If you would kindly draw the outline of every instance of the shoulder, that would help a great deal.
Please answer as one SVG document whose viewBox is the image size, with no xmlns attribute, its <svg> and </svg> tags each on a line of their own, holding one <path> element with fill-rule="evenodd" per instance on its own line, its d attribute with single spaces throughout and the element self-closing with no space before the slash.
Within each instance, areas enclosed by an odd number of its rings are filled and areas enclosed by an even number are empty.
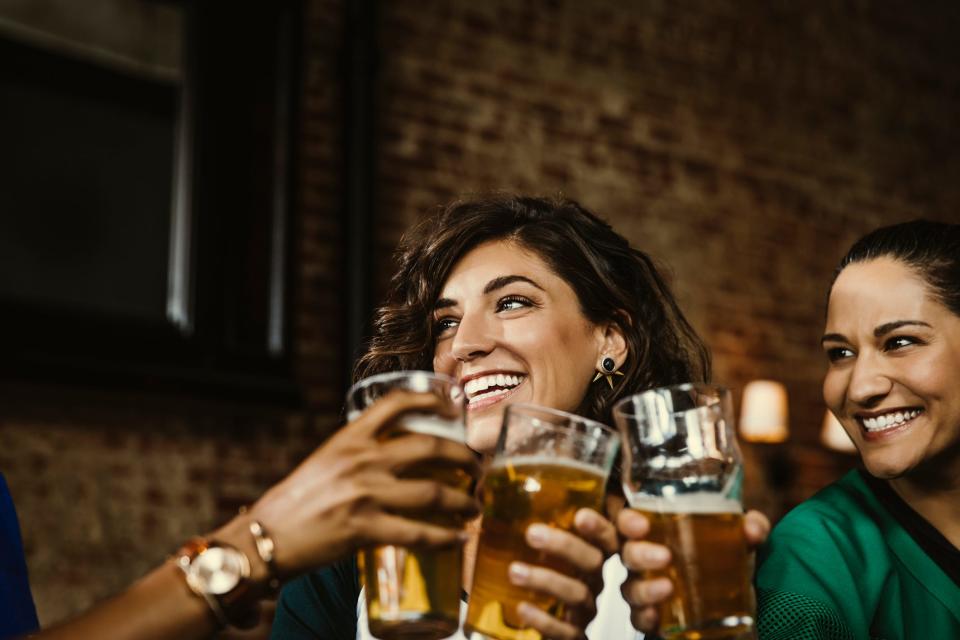
<svg viewBox="0 0 960 640">
<path fill-rule="evenodd" d="M 829 486 L 788 513 L 774 529 L 767 544 L 761 549 L 760 558 L 761 564 L 775 558 L 778 553 L 785 552 L 795 553 L 800 550 L 815 550 L 824 554 L 841 554 L 849 563 L 867 562 L 866 552 L 871 554 L 870 562 L 876 562 L 877 545 L 885 546 L 881 507 L 855 470 L 837 482 Z"/>
<path fill-rule="evenodd" d="M 271 638 L 276 639 L 296 639 L 321 638 L 325 640 L 355 640 L 357 624 L 357 602 L 360 592 L 356 561 L 351 557 L 317 571 L 303 575 L 284 586 L 279 598 Z"/>
</svg>

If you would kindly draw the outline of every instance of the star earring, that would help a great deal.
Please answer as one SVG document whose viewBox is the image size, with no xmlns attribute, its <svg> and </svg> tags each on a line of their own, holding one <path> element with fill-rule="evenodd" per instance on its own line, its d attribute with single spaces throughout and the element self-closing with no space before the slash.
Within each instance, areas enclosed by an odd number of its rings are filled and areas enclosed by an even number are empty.
<svg viewBox="0 0 960 640">
<path fill-rule="evenodd" d="M 614 384 L 613 380 L 615 376 L 623 376 L 624 374 L 617 370 L 617 366 L 615 360 L 608 356 L 603 358 L 600 364 L 600 368 L 593 380 L 594 383 L 604 377 L 612 390 Z"/>
</svg>

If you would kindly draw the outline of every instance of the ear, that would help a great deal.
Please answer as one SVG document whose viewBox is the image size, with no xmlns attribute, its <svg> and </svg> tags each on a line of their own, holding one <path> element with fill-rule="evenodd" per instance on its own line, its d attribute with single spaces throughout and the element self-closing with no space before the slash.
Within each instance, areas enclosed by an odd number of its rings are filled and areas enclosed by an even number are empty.
<svg viewBox="0 0 960 640">
<path fill-rule="evenodd" d="M 628 351 L 627 342 L 622 328 L 618 323 L 611 321 L 596 326 L 596 334 L 598 353 L 598 363 L 600 358 L 607 357 L 611 357 L 616 361 L 617 369 L 621 368 L 628 356 Z"/>
</svg>

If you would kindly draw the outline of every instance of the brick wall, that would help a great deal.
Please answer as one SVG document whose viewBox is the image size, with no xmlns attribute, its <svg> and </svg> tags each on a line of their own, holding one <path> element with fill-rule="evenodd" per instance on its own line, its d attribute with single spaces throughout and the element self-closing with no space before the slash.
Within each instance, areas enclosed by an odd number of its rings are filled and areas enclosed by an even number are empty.
<svg viewBox="0 0 960 640">
<path fill-rule="evenodd" d="M 127 394 L 56 387 L 0 389 L 0 468 L 6 477 L 19 512 L 34 596 L 42 625 L 55 623 L 122 589 L 174 551 L 188 537 L 213 529 L 294 467 L 338 423 L 345 365 L 342 349 L 339 216 L 339 123 L 342 110 L 338 71 L 340 43 L 340 2 L 321 1 L 311 4 L 305 24 L 304 96 L 300 158 L 301 177 L 294 230 L 297 261 L 293 306 L 295 367 L 309 410 L 288 411 L 245 404 L 232 405 L 167 394 Z"/>
<path fill-rule="evenodd" d="M 459 193 L 498 189 L 569 195 L 601 214 L 638 245 L 668 265 L 682 304 L 714 349 L 716 378 L 739 390 L 750 378 L 769 377 L 785 381 L 790 392 L 799 492 L 803 496 L 850 462 L 819 452 L 815 442 L 823 411 L 818 388 L 823 366 L 817 347 L 826 284 L 835 262 L 851 240 L 876 225 L 918 216 L 960 221 L 960 162 L 958 9 L 948 2 L 912 5 L 908 14 L 891 3 L 672 2 L 438 1 L 379 3 L 380 61 L 378 83 L 377 277 L 381 288 L 392 267 L 389 255 L 402 231 L 420 215 Z M 344 363 L 340 258 L 340 110 L 341 2 L 314 0 L 304 27 L 307 35 L 295 324 L 298 371 L 310 400 L 311 412 L 280 412 L 159 398 L 45 389 L 6 404 L 0 427 L 0 463 L 20 509 L 34 589 L 44 624 L 56 621 L 127 584 L 189 534 L 208 529 L 294 464 L 336 421 Z M 772 504 L 763 491 L 750 498 L 758 505 Z"/>
<path fill-rule="evenodd" d="M 819 389 L 825 361 L 818 351 L 826 286 L 836 262 L 852 241 L 875 226 L 920 216 L 960 221 L 960 126 L 955 115 L 960 107 L 960 48 L 953 33 L 960 24 L 960 10 L 946 2 L 904 7 L 882 2 L 837 3 L 544 1 L 519 3 L 507 0 L 486 2 L 383 3 L 380 162 L 380 256 L 386 256 L 405 226 L 438 202 L 462 192 L 502 189 L 571 196 L 603 216 L 637 245 L 667 264 L 683 308 L 714 350 L 715 378 L 739 391 L 752 378 L 783 380 L 790 393 L 796 479 L 792 501 L 825 484 L 853 460 L 819 452 L 816 442 L 824 410 Z M 763 490 L 750 497 L 755 504 L 780 508 Z M 390 273 L 386 258 L 379 273 Z"/>
</svg>

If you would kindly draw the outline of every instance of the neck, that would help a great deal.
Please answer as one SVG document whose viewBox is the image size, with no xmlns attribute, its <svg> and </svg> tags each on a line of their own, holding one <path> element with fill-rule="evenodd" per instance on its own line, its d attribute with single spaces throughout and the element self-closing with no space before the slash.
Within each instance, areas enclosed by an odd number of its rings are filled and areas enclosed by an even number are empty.
<svg viewBox="0 0 960 640">
<path fill-rule="evenodd" d="M 914 510 L 933 526 L 956 547 L 960 550 L 960 463 L 953 463 L 947 468 L 917 470 L 913 473 L 888 481 L 893 490 Z"/>
</svg>

